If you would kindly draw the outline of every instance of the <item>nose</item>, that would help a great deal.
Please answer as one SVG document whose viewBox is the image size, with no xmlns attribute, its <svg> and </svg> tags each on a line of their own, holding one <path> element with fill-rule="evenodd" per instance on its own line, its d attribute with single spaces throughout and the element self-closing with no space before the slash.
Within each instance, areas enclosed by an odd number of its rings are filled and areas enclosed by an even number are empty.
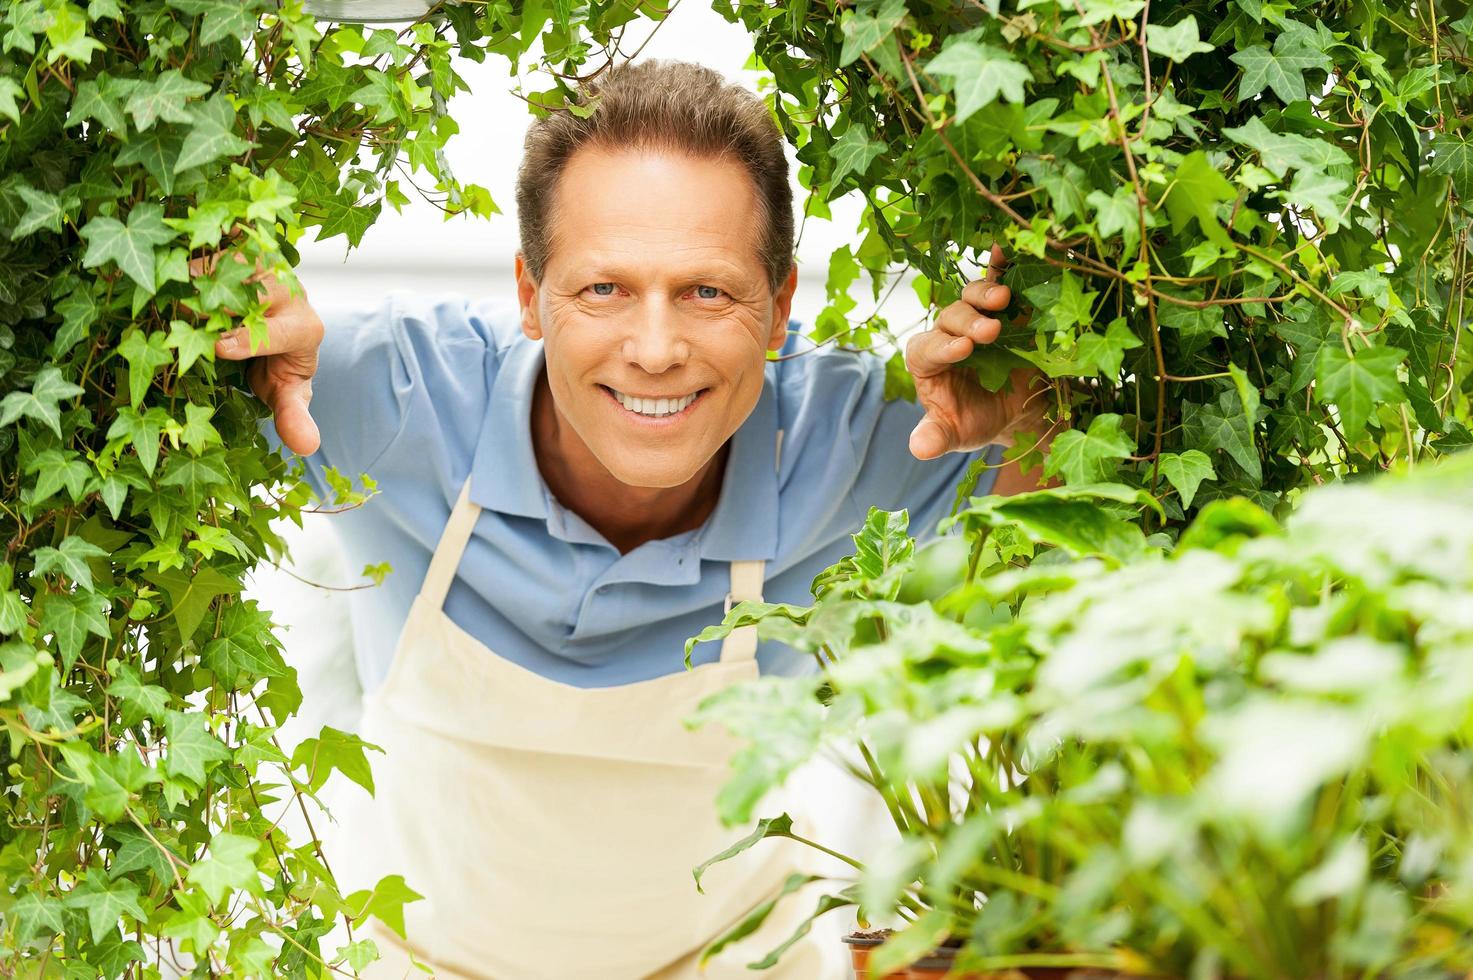
<svg viewBox="0 0 1473 980">
<path fill-rule="evenodd" d="M 685 362 L 689 356 L 689 344 L 683 333 L 678 313 L 668 301 L 656 298 L 641 304 L 640 311 L 628 330 L 623 347 L 623 355 L 628 363 L 636 365 L 648 374 L 659 375 Z"/>
</svg>

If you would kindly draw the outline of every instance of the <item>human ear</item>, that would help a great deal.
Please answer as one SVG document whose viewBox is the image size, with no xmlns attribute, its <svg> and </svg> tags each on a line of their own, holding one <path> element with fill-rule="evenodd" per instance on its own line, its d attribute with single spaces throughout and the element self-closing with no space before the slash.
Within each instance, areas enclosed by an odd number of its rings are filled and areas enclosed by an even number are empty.
<svg viewBox="0 0 1473 980">
<path fill-rule="evenodd" d="M 774 296 L 772 327 L 767 348 L 774 351 L 781 349 L 786 342 L 792 302 L 797 283 L 797 272 L 795 264 L 790 270 L 787 277 Z"/>
<path fill-rule="evenodd" d="M 514 260 L 514 272 L 517 288 L 517 295 L 521 313 L 521 327 L 524 335 L 533 340 L 541 339 L 542 334 L 538 312 L 539 308 L 539 285 L 531 273 L 521 252 L 517 251 Z"/>
</svg>

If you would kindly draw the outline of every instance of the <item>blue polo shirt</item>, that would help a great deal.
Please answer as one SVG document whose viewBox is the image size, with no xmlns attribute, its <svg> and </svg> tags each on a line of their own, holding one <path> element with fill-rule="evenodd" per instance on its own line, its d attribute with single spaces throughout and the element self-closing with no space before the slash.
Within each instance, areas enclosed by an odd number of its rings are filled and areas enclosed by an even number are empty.
<svg viewBox="0 0 1473 980">
<path fill-rule="evenodd" d="M 908 452 L 909 434 L 923 413 L 917 404 L 883 399 L 884 365 L 881 358 L 828 347 L 766 365 L 764 387 L 753 411 L 735 433 L 716 509 L 701 527 L 641 545 L 624 555 L 550 493 L 536 465 L 530 431 L 531 394 L 543 360 L 543 345 L 523 335 L 516 303 L 397 293 L 359 309 L 320 310 L 326 327 L 310 409 L 323 437 L 318 451 L 306 459 L 308 481 L 327 500 L 326 466 L 351 477 L 367 471 L 381 491 L 363 506 L 331 516 L 350 572 L 387 561 L 393 569 L 382 585 L 350 594 L 356 662 L 364 691 L 373 689 L 386 677 L 402 627 L 460 488 L 470 473 L 472 499 L 483 508 L 445 603 L 448 616 L 498 655 L 551 680 L 580 687 L 611 687 L 683 670 L 685 640 L 722 619 L 732 559 L 765 559 L 767 601 L 809 604 L 814 576 L 848 553 L 869 506 L 910 511 L 911 533 L 924 541 L 949 511 L 956 487 L 975 454 L 954 453 L 923 463 Z M 763 674 L 794 674 L 815 669 L 810 655 L 764 640 L 756 653 Z M 715 661 L 720 643 L 697 644 L 693 663 Z M 811 348 L 793 325 L 784 354 Z M 784 428 L 780 470 L 773 468 L 777 427 Z M 278 451 L 282 448 L 270 422 L 263 429 Z M 987 492 L 995 477 L 987 471 L 977 492 Z M 1002 448 L 987 450 L 995 463 Z"/>
</svg>

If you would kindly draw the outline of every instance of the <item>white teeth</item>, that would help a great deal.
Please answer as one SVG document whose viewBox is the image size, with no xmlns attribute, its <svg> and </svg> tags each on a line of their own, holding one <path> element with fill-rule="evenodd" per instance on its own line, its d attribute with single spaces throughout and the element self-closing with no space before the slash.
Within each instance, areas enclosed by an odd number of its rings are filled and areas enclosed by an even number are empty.
<svg viewBox="0 0 1473 980">
<path fill-rule="evenodd" d="M 697 398 L 698 392 L 687 395 L 678 399 L 663 398 L 659 399 L 646 399 L 632 397 L 609 388 L 623 407 L 639 414 L 655 417 L 681 412 Z"/>
</svg>

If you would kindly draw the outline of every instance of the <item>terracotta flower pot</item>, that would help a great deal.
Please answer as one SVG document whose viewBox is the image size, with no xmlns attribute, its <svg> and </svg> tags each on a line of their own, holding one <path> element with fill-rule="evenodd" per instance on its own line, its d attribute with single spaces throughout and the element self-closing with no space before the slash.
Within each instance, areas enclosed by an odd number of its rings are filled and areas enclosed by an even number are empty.
<svg viewBox="0 0 1473 980">
<path fill-rule="evenodd" d="M 1091 968 L 1031 967 L 984 973 L 953 973 L 956 950 L 943 947 L 922 958 L 901 971 L 878 974 L 869 970 L 869 958 L 872 950 L 884 942 L 886 937 L 884 932 L 862 932 L 846 935 L 843 941 L 850 946 L 856 980 L 970 980 L 1117 980 L 1125 975 Z"/>
</svg>

